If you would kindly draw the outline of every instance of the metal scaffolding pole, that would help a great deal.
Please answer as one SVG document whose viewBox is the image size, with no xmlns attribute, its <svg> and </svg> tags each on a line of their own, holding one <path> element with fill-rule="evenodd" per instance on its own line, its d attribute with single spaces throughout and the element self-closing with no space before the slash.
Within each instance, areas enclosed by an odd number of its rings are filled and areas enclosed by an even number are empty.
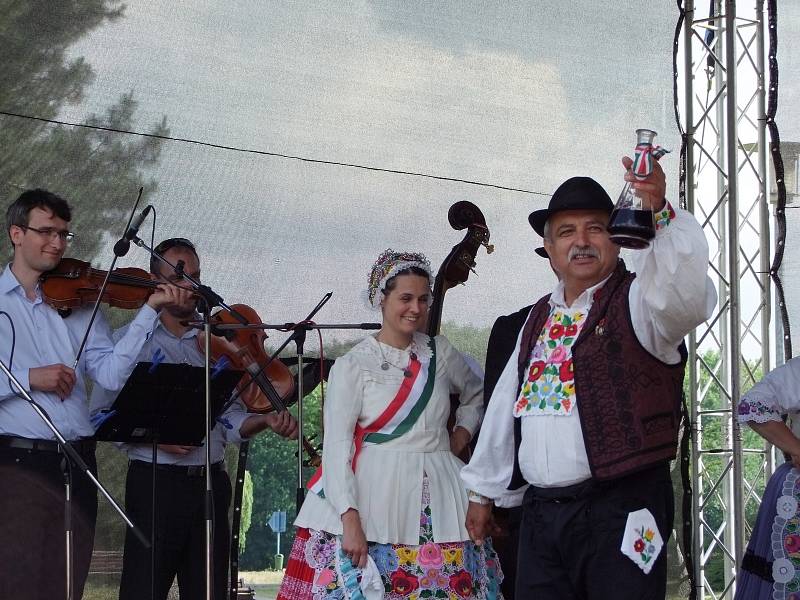
<svg viewBox="0 0 800 600">
<path fill-rule="evenodd" d="M 768 449 L 754 432 L 739 427 L 736 417 L 740 396 L 770 368 L 770 290 L 768 277 L 770 244 L 766 183 L 767 179 L 764 65 L 764 0 L 738 10 L 735 0 L 717 0 L 711 15 L 698 15 L 694 0 L 688 0 L 684 9 L 683 43 L 684 127 L 686 146 L 686 207 L 695 214 L 706 232 L 710 250 L 709 271 L 717 286 L 719 301 L 714 316 L 689 337 L 688 388 L 692 420 L 692 459 L 695 578 L 699 598 L 733 598 L 737 572 L 763 488 L 773 466 Z"/>
</svg>

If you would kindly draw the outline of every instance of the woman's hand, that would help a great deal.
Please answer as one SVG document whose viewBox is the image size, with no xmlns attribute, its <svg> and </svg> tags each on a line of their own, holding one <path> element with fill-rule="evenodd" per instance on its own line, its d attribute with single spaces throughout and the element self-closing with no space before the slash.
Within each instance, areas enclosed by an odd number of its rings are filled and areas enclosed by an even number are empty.
<svg viewBox="0 0 800 600">
<path fill-rule="evenodd" d="M 354 567 L 363 568 L 367 565 L 368 551 L 367 541 L 362 527 L 358 511 L 350 508 L 341 516 L 343 528 L 342 551 L 349 556 Z"/>
<path fill-rule="evenodd" d="M 450 447 L 453 454 L 460 457 L 465 448 L 467 447 L 471 439 L 471 434 L 464 427 L 456 426 L 450 436 Z"/>
</svg>

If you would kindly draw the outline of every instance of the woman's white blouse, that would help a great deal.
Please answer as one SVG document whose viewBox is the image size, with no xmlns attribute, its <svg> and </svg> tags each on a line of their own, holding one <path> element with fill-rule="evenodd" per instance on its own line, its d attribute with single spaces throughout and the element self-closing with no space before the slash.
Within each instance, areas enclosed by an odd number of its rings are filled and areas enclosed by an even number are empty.
<svg viewBox="0 0 800 600">
<path fill-rule="evenodd" d="M 369 336 L 336 361 L 330 373 L 324 412 L 323 474 L 322 479 L 325 498 L 309 492 L 295 522 L 297 526 L 342 534 L 341 515 L 350 508 L 357 509 L 368 541 L 413 545 L 419 543 L 420 515 L 423 476 L 427 475 L 429 481 L 434 541 L 439 542 L 465 541 L 469 537 L 464 525 L 468 501 L 459 473 L 463 463 L 451 453 L 446 425 L 449 414 L 451 389 L 460 393 L 460 405 L 456 412 L 456 426 L 465 427 L 472 435 L 478 429 L 483 413 L 481 378 L 471 370 L 462 356 L 443 336 L 436 336 L 436 378 L 430 402 L 407 434 L 388 442 L 364 446 L 358 458 L 356 473 L 352 472 L 353 436 L 356 424 L 364 427 L 375 421 L 395 396 L 404 378 L 401 368 L 407 366 L 412 348 L 421 359 L 430 355 L 428 336 L 416 333 L 412 343 L 405 351 L 386 345 Z M 380 368 L 385 358 L 391 365 L 387 371 Z"/>
</svg>

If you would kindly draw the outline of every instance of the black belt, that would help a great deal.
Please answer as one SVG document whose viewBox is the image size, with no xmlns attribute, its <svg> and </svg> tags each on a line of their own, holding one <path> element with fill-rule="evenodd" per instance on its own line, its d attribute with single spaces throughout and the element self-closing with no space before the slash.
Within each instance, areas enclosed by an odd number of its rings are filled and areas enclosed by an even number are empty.
<svg viewBox="0 0 800 600">
<path fill-rule="evenodd" d="M 37 452 L 58 453 L 62 451 L 58 442 L 54 440 L 33 439 L 14 436 L 0 435 L 0 448 L 6 448 L 24 450 L 32 452 Z M 81 454 L 93 453 L 96 448 L 96 444 L 95 440 L 84 439 L 80 440 L 68 441 L 69 445 Z"/>
<path fill-rule="evenodd" d="M 766 558 L 758 556 L 747 550 L 742 561 L 741 568 L 757 576 L 767 582 L 774 583 L 772 572 L 773 562 L 766 559 Z"/>
<path fill-rule="evenodd" d="M 524 496 L 524 504 L 531 504 L 534 500 L 559 504 L 564 504 L 591 498 L 598 494 L 617 487 L 640 483 L 646 487 L 652 482 L 664 478 L 669 478 L 669 463 L 663 463 L 649 469 L 621 477 L 617 479 L 598 481 L 591 479 L 570 486 L 553 488 L 541 487 L 530 485 Z"/>
<path fill-rule="evenodd" d="M 160 471 L 165 471 L 188 477 L 205 477 L 205 465 L 181 465 L 156 463 L 155 468 Z M 153 464 L 149 462 L 140 460 L 131 460 L 128 466 L 139 468 L 152 469 Z M 223 471 L 223 461 L 221 461 L 210 465 L 210 469 L 211 473 L 215 473 Z"/>
<path fill-rule="evenodd" d="M 535 500 L 559 504 L 570 503 L 582 499 L 589 498 L 606 487 L 592 480 L 589 480 L 570 486 L 554 488 L 548 488 L 538 487 L 531 485 L 526 492 L 525 497 L 526 504 Z"/>
</svg>

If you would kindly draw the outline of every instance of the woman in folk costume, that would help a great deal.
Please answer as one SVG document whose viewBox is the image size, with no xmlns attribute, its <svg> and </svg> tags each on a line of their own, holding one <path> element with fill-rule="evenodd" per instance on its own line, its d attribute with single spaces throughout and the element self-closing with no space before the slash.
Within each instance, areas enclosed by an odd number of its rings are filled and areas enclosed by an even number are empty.
<svg viewBox="0 0 800 600">
<path fill-rule="evenodd" d="M 777 599 L 800 600 L 800 439 L 798 435 L 800 431 L 800 358 L 795 358 L 771 371 L 742 397 L 738 407 L 738 419 L 741 424 L 746 423 L 760 435 L 785 453 L 788 461 L 778 467 L 770 479 L 764 492 L 754 528 L 737 579 L 736 600 L 770 600 Z M 784 423 L 783 418 L 787 414 L 793 419 L 791 428 Z"/>
<path fill-rule="evenodd" d="M 330 372 L 324 416 L 325 436 L 322 466 L 309 483 L 310 492 L 295 522 L 299 528 L 277 600 L 402 598 L 489 599 L 503 598 L 498 589 L 503 576 L 491 544 L 473 545 L 465 528 L 467 496 L 458 473 L 463 464 L 453 453 L 464 449 L 482 419 L 482 382 L 443 335 L 432 338 L 417 331 L 425 322 L 431 295 L 431 272 L 428 260 L 422 254 L 385 250 L 371 269 L 367 295 L 371 306 L 382 311 L 382 329 L 374 336 L 368 336 L 337 361 Z M 447 431 L 451 388 L 461 394 L 453 432 Z"/>
</svg>

